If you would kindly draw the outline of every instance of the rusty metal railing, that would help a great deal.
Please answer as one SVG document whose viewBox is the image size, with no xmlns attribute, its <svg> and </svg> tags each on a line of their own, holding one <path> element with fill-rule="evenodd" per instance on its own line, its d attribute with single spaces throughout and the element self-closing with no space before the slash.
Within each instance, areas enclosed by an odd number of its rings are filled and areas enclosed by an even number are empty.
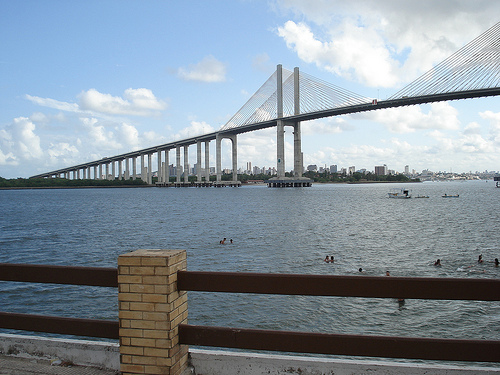
<svg viewBox="0 0 500 375">
<path fill-rule="evenodd" d="M 288 352 L 413 359 L 461 361 L 500 362 L 500 341 L 492 340 L 465 340 L 380 336 L 309 333 L 185 325 L 181 325 L 179 329 L 181 343 L 193 345 Z M 500 281 L 483 279 L 424 278 L 349 276 L 259 274 L 249 273 L 227 273 L 178 271 L 178 290 L 191 291 L 245 293 L 326 296 L 385 298 L 397 298 L 500 301 Z"/>
<path fill-rule="evenodd" d="M 500 280 L 479 279 L 342 276 L 246 273 L 204 272 L 178 271 L 177 290 L 189 291 L 271 294 L 349 297 L 495 301 L 500 301 Z M 178 327 L 181 344 L 288 352 L 435 360 L 500 362 L 500 340 L 468 340 L 310 333 L 186 325 Z M 0 281 L 9 281 L 118 287 L 117 268 L 76 267 L 14 264 L 0 263 Z M 118 321 L 69 318 L 0 312 L 0 328 L 119 339 L 119 325 Z"/>
<path fill-rule="evenodd" d="M 117 268 L 63 266 L 19 264 L 0 263 L 0 281 L 10 281 L 36 283 L 47 283 L 94 286 L 107 287 L 118 287 Z M 119 339 L 119 321 L 73 318 L 27 314 L 0 312 L 0 328 L 73 335 L 115 339 Z"/>
</svg>

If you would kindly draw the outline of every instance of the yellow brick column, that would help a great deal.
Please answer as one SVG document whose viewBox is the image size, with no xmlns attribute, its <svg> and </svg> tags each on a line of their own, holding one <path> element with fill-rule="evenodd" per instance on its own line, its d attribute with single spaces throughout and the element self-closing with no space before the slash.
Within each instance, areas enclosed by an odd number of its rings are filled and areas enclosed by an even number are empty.
<svg viewBox="0 0 500 375">
<path fill-rule="evenodd" d="M 130 253 L 120 255 L 118 259 L 119 307 L 120 362 L 122 374 L 162 374 L 177 375 L 182 373 L 187 366 L 188 354 L 188 346 L 179 344 L 178 331 L 178 324 L 187 323 L 187 292 L 177 292 L 177 270 L 186 270 L 186 250 L 137 250 Z"/>
</svg>

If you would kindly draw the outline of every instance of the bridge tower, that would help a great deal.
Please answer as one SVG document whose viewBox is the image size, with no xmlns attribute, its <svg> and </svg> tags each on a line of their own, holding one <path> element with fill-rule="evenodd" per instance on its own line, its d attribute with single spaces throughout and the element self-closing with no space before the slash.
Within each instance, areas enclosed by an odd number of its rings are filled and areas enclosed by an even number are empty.
<svg viewBox="0 0 500 375">
<path fill-rule="evenodd" d="M 311 186 L 312 180 L 302 177 L 303 169 L 303 158 L 301 148 L 301 132 L 300 121 L 287 121 L 283 120 L 283 83 L 282 66 L 280 63 L 277 67 L 277 129 L 277 177 L 268 180 L 268 187 L 300 187 Z M 289 178 L 285 177 L 285 133 L 284 126 L 289 126 L 293 127 L 294 143 L 294 178 Z M 295 66 L 293 74 L 293 93 L 294 115 L 300 115 L 300 81 L 299 68 Z"/>
</svg>

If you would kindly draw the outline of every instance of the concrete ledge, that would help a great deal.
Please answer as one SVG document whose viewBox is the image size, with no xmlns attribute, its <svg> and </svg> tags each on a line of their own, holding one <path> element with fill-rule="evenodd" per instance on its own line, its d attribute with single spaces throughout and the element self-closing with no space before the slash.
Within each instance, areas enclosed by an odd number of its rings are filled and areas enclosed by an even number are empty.
<svg viewBox="0 0 500 375">
<path fill-rule="evenodd" d="M 293 374 L 308 375 L 419 375 L 479 375 L 500 374 L 500 366 L 477 366 L 465 364 L 455 365 L 434 365 L 422 362 L 418 364 L 397 362 L 358 360 L 345 360 L 299 356 L 233 352 L 218 350 L 191 349 L 189 353 L 191 369 L 186 370 L 184 374 L 211 375 L 235 375 L 239 374 L 252 375 L 270 374 L 275 375 L 289 375 Z M 119 356 L 119 344 L 111 342 L 50 338 L 35 336 L 8 334 L 0 334 L 0 354 L 22 357 L 32 356 L 40 358 L 57 359 L 83 366 L 89 366 L 118 371 L 120 367 Z"/>
<path fill-rule="evenodd" d="M 55 359 L 56 358 L 62 361 L 74 363 L 75 365 L 95 367 L 112 370 L 120 370 L 119 353 L 119 347 L 118 343 L 84 340 L 62 339 L 10 334 L 0 334 L 0 353 L 6 355 L 18 356 L 22 357 L 31 356 L 41 358 Z"/>
<path fill-rule="evenodd" d="M 426 363 L 416 364 L 410 364 L 399 362 L 368 361 L 364 360 L 343 360 L 308 357 L 251 353 L 241 353 L 222 351 L 194 349 L 190 349 L 190 364 L 194 369 L 193 374 L 204 375 L 233 375 L 237 374 L 254 375 L 268 374 L 275 375 L 295 374 L 306 375 L 368 375 L 425 375 L 433 374 L 440 375 L 475 375 L 500 374 L 500 367 L 479 367 L 466 364 L 462 366 L 432 365 Z"/>
</svg>

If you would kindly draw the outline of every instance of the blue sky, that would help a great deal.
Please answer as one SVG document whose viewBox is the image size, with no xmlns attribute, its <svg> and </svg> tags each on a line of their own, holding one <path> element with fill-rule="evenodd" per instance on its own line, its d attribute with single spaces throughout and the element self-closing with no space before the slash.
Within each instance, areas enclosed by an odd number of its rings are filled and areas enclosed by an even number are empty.
<svg viewBox="0 0 500 375">
<path fill-rule="evenodd" d="M 367 97 L 385 99 L 499 21 L 500 2 L 482 0 L 402 1 L 398 0 L 360 1 L 321 0 L 217 1 L 0 1 L 0 176 L 7 178 L 25 177 L 216 130 L 224 125 L 281 64 L 290 71 L 296 66 L 304 72 Z M 500 170 L 500 98 L 482 98 L 387 110 L 319 120 L 303 123 L 304 164 L 351 166 L 373 170 L 375 165 L 387 164 L 389 168 L 402 171 L 407 164 L 411 169 L 458 172 Z M 238 167 L 244 167 L 249 160 L 253 165 L 271 167 L 276 165 L 275 129 L 269 129 L 238 136 Z M 286 170 L 293 168 L 291 132 L 287 132 Z M 230 149 L 224 145 L 223 167 L 231 167 Z M 215 165 L 215 146 L 211 145 L 211 166 Z M 190 151 L 190 163 L 195 164 L 196 151 Z"/>
</svg>

